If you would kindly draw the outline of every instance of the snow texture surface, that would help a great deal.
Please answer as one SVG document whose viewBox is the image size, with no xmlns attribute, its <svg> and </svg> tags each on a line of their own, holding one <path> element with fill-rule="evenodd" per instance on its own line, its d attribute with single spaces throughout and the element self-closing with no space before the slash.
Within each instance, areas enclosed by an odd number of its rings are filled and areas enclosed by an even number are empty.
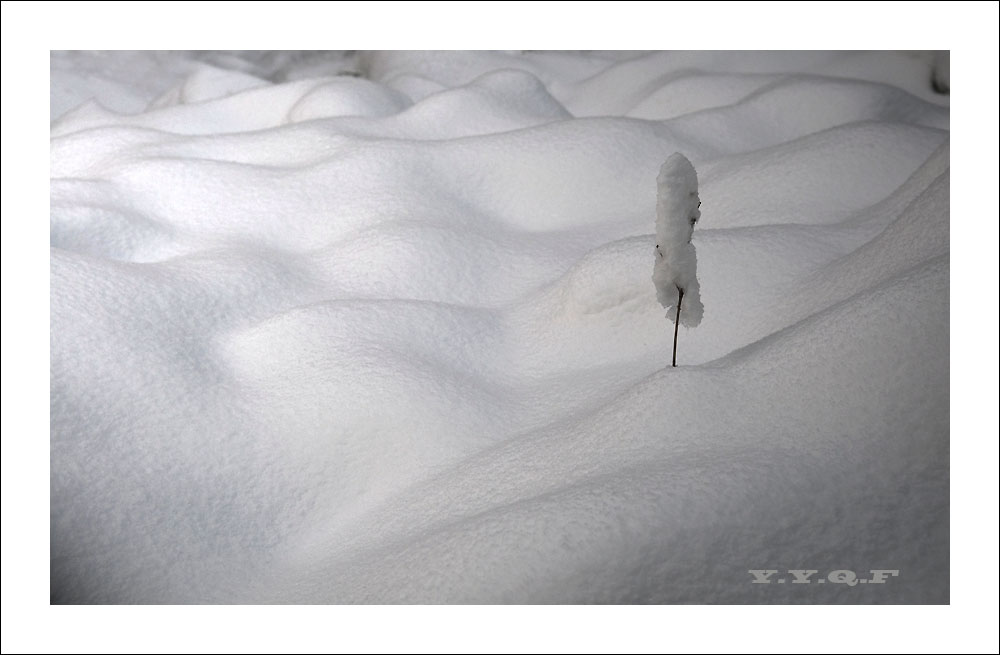
<svg viewBox="0 0 1000 655">
<path fill-rule="evenodd" d="M 949 98 L 932 90 L 932 59 L 891 52 L 692 52 L 82 53 L 52 53 L 51 198 L 51 600 L 62 603 L 942 603 L 949 601 Z M 650 281 L 649 258 L 657 242 L 657 172 L 675 151 L 697 167 L 704 218 L 695 234 L 704 317 L 697 330 L 682 330 L 684 366 L 670 368 L 672 333 Z M 754 584 L 750 569 L 897 570 L 884 584 Z M 678 164 L 659 183 L 692 185 Z"/>
<path fill-rule="evenodd" d="M 672 322 L 677 319 L 677 302 L 681 300 L 680 323 L 687 327 L 696 327 L 701 321 L 704 309 L 701 301 L 697 275 L 696 249 L 692 241 L 695 226 L 701 215 L 696 171 L 688 159 L 679 153 L 674 153 L 662 164 L 657 180 L 656 243 L 654 251 L 654 272 L 652 277 L 660 304 L 667 309 L 667 316 Z"/>
</svg>

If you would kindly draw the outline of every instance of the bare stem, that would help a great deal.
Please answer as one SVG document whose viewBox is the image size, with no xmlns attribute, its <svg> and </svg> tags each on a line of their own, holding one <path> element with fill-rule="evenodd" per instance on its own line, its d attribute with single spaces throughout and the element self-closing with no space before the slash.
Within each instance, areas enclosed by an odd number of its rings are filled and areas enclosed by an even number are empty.
<svg viewBox="0 0 1000 655">
<path fill-rule="evenodd" d="M 678 338 L 679 320 L 683 295 L 683 290 L 679 287 L 677 287 L 678 291 L 678 300 L 675 321 L 675 330 L 673 346 L 673 357 L 672 366 L 676 367 L 677 342 Z"/>
</svg>

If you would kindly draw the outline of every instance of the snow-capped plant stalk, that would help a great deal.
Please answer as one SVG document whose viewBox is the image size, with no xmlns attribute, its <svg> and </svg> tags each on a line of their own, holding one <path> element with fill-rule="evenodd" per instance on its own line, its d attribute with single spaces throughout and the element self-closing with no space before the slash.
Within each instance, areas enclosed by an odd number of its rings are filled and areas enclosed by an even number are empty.
<svg viewBox="0 0 1000 655">
<path fill-rule="evenodd" d="M 689 160 L 681 153 L 674 153 L 662 164 L 657 180 L 656 252 L 652 279 L 657 290 L 658 301 L 668 310 L 666 316 L 675 322 L 672 366 L 676 366 L 676 357 L 678 329 L 681 322 L 687 327 L 696 327 L 701 321 L 703 311 L 696 271 L 696 252 L 692 240 L 694 226 L 700 217 L 697 174 Z M 672 307 L 675 311 L 671 317 Z"/>
</svg>

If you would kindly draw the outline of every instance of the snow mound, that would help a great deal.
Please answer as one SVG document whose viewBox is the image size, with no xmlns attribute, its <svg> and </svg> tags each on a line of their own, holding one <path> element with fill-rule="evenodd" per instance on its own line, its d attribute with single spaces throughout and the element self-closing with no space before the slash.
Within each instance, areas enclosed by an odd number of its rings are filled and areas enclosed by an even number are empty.
<svg viewBox="0 0 1000 655">
<path fill-rule="evenodd" d="M 949 113 L 947 98 L 931 89 L 935 57 L 900 53 L 553 53 L 68 53 L 52 53 L 51 198 L 51 601 L 61 603 L 948 603 Z M 673 332 L 650 282 L 659 167 L 674 152 L 684 152 L 697 170 L 703 219 L 695 232 L 701 300 L 710 308 L 696 330 L 682 329 L 679 368 L 669 367 Z M 752 584 L 751 569 L 900 570 L 884 584 Z"/>
</svg>

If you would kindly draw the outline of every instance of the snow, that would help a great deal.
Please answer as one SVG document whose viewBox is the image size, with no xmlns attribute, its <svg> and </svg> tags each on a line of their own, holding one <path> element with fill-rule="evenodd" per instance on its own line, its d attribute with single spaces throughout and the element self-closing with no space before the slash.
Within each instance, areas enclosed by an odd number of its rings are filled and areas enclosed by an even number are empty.
<svg viewBox="0 0 1000 655">
<path fill-rule="evenodd" d="M 701 321 L 704 309 L 700 299 L 700 291 L 697 277 L 696 250 L 692 242 L 695 225 L 701 216 L 697 174 L 690 161 L 680 153 L 673 153 L 662 165 L 657 179 L 656 238 L 653 280 L 657 293 L 657 299 L 667 310 L 667 317 L 674 321 L 678 318 L 677 305 L 680 301 L 680 323 L 688 327 L 696 327 Z"/>
<path fill-rule="evenodd" d="M 942 59 L 894 52 L 426 53 L 122 53 L 54 52 L 51 59 L 51 601 L 57 603 L 945 603 L 949 601 L 949 100 L 930 86 Z M 701 298 L 711 310 L 682 339 L 684 367 L 670 368 L 672 334 L 649 278 L 660 165 L 678 151 L 695 166 L 704 216 L 695 233 Z M 752 584 L 751 569 L 899 569 L 884 585 Z"/>
</svg>

